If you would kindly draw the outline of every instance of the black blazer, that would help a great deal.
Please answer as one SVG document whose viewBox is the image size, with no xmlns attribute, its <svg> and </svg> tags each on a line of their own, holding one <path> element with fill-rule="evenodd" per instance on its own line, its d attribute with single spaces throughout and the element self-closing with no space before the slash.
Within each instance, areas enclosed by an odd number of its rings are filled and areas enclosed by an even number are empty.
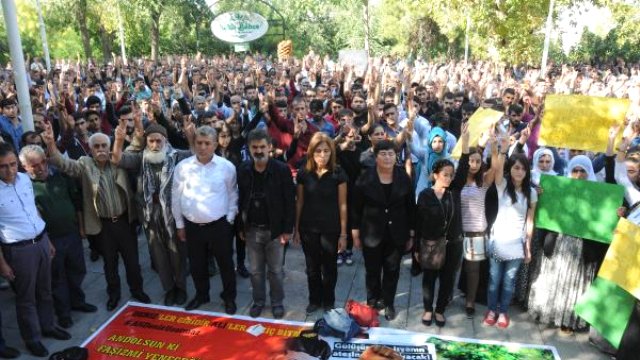
<svg viewBox="0 0 640 360">
<path fill-rule="evenodd" d="M 366 170 L 358 179 L 354 188 L 352 212 L 353 225 L 352 229 L 360 230 L 360 236 L 364 246 L 375 247 L 381 244 L 385 237 L 387 225 L 392 238 L 393 244 L 399 247 L 404 247 L 409 240 L 409 231 L 414 229 L 414 218 L 415 208 L 413 188 L 411 180 L 402 168 L 398 167 L 394 168 L 392 188 L 389 201 L 387 201 L 382 185 L 379 180 L 375 167 Z"/>
<path fill-rule="evenodd" d="M 290 170 L 286 164 L 276 160 L 269 159 L 266 170 L 267 175 L 265 189 L 269 214 L 269 223 L 272 239 L 282 234 L 292 234 L 295 221 L 295 189 Z M 253 160 L 248 160 L 239 165 L 237 169 L 237 178 L 239 193 L 240 229 L 246 229 L 248 212 L 250 204 L 250 196 L 252 188 L 254 172 L 253 171 Z"/>
</svg>

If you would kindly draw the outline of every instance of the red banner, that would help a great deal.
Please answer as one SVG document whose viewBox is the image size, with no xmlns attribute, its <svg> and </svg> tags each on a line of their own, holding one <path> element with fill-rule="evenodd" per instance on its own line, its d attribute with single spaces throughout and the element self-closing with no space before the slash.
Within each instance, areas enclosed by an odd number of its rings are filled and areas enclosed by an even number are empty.
<svg viewBox="0 0 640 360">
<path fill-rule="evenodd" d="M 285 353 L 285 343 L 287 338 L 296 337 L 307 327 L 299 323 L 290 323 L 283 321 L 258 320 L 240 316 L 229 317 L 223 314 L 207 314 L 170 310 L 160 307 L 127 304 L 82 345 L 89 350 L 89 360 L 106 359 L 182 360 L 229 359 L 273 359 Z"/>
</svg>

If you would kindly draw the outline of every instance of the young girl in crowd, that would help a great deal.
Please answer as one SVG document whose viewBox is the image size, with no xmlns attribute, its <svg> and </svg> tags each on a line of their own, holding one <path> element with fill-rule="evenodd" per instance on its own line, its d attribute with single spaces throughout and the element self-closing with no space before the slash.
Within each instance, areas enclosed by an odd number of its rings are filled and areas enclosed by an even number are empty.
<svg viewBox="0 0 640 360">
<path fill-rule="evenodd" d="M 461 191 L 461 206 L 463 241 L 463 268 L 466 286 L 462 289 L 466 294 L 465 312 L 470 319 L 475 313 L 475 301 L 481 278 L 482 264 L 487 262 L 487 220 L 485 210 L 485 204 L 487 191 L 494 181 L 494 169 L 488 169 L 482 158 L 482 153 L 474 148 L 469 148 L 469 133 L 466 126 L 463 126 L 461 137 L 462 154 L 457 172 L 464 179 L 465 183 Z M 498 151 L 495 135 L 489 138 L 491 147 L 493 164 L 497 161 Z"/>
<path fill-rule="evenodd" d="M 531 187 L 531 173 L 528 160 L 524 154 L 515 154 L 509 159 L 505 176 L 504 169 L 504 164 L 506 160 L 506 153 L 509 145 L 507 136 L 503 136 L 500 142 L 500 153 L 496 161 L 492 164 L 495 174 L 495 181 L 498 197 L 498 214 L 491 231 L 490 240 L 490 277 L 488 293 L 488 309 L 484 319 L 484 324 L 490 326 L 496 324 L 501 328 L 507 328 L 510 323 L 508 312 L 515 285 L 515 277 L 522 262 L 529 263 L 531 259 L 531 240 L 533 232 L 533 222 L 537 201 L 537 194 Z"/>
<path fill-rule="evenodd" d="M 424 312 L 421 323 L 429 327 L 434 319 L 437 327 L 444 327 L 446 320 L 444 313 L 447 305 L 452 297 L 456 274 L 460 263 L 462 249 L 460 215 L 460 184 L 454 187 L 454 165 L 450 160 L 440 159 L 434 163 L 432 168 L 433 186 L 422 191 L 419 195 L 417 204 L 416 225 L 416 233 L 419 244 L 419 256 L 423 270 L 423 279 L 422 283 Z M 425 257 L 425 252 L 434 251 L 434 247 L 438 247 L 438 242 L 445 242 L 445 248 L 444 263 L 436 268 Z M 440 282 L 435 311 L 433 305 L 435 294 L 435 285 L 438 278 Z M 459 183 L 463 182 L 458 179 Z"/>
<path fill-rule="evenodd" d="M 447 150 L 447 141 L 446 143 L 447 136 L 445 131 L 439 127 L 433 127 L 429 134 L 429 146 L 426 152 L 416 152 L 414 153 L 423 164 L 421 172 L 419 176 L 416 188 L 416 199 L 422 190 L 423 190 L 431 186 L 431 181 L 430 179 L 433 166 L 439 159 L 444 159 L 448 158 Z"/>
</svg>

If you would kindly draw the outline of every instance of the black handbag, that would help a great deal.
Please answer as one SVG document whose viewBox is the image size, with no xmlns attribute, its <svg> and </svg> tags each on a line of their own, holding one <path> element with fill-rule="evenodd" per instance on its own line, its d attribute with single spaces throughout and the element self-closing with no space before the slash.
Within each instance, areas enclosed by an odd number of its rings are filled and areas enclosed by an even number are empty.
<svg viewBox="0 0 640 360">
<path fill-rule="evenodd" d="M 425 239 L 420 239 L 420 263 L 422 268 L 426 270 L 440 270 L 444 264 L 446 256 L 446 247 L 447 241 L 445 236 L 435 240 Z"/>
</svg>

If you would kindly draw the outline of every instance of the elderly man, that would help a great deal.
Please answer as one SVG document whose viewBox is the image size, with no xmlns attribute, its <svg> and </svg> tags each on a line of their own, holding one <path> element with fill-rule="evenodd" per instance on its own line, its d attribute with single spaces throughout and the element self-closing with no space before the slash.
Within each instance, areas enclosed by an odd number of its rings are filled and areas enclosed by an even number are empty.
<svg viewBox="0 0 640 360">
<path fill-rule="evenodd" d="M 81 287 L 86 271 L 82 241 L 79 230 L 79 224 L 81 220 L 81 212 L 80 195 L 75 181 L 49 169 L 44 151 L 40 146 L 28 145 L 21 149 L 19 159 L 32 181 L 35 197 L 36 205 L 40 214 L 46 222 L 46 230 L 49 237 L 56 249 L 56 255 L 52 261 L 52 285 L 54 306 L 58 319 L 58 324 L 64 328 L 69 328 L 73 323 L 71 316 L 71 310 L 91 313 L 97 310 L 95 306 L 85 302 L 85 294 Z"/>
<path fill-rule="evenodd" d="M 235 302 L 236 292 L 236 285 L 232 253 L 233 224 L 238 210 L 238 193 L 235 167 L 231 162 L 214 154 L 217 144 L 217 132 L 207 125 L 196 129 L 195 142 L 195 155 L 179 163 L 174 171 L 174 177 L 172 191 L 172 209 L 177 229 L 177 236 L 180 241 L 186 241 L 192 276 L 196 290 L 196 296 L 186 305 L 185 310 L 195 309 L 210 301 L 209 292 L 210 288 L 208 272 L 208 248 L 211 243 L 216 262 L 220 269 L 223 285 L 221 296 L 224 302 L 225 312 L 233 315 L 237 309 Z"/>
<path fill-rule="evenodd" d="M 41 337 L 51 337 L 66 341 L 72 337 L 63 330 L 56 328 L 54 324 L 53 303 L 51 292 L 51 258 L 55 252 L 45 231 L 45 223 L 39 215 L 36 205 L 32 183 L 28 176 L 18 172 L 18 160 L 10 144 L 4 143 L 0 145 L 0 241 L 1 245 L 0 262 L 0 274 L 13 283 L 16 294 L 15 298 L 18 327 L 28 349 L 33 355 L 43 357 L 48 355 L 48 351 L 41 342 Z M 0 355 L 12 355 L 10 350 L 0 348 Z"/>
<path fill-rule="evenodd" d="M 118 255 L 122 256 L 132 297 L 140 302 L 149 303 L 150 299 L 143 291 L 143 282 L 138 257 L 137 239 L 133 223 L 136 218 L 136 211 L 133 194 L 126 171 L 111 164 L 109 155 L 110 141 L 109 137 L 101 133 L 93 134 L 89 139 L 92 157 L 83 156 L 76 160 L 63 158 L 57 148 L 51 127 L 47 125 L 47 130 L 42 134 L 50 155 L 49 161 L 63 172 L 73 177 L 81 178 L 83 194 L 83 216 L 85 224 L 85 232 L 89 235 L 98 235 L 97 240 L 101 254 L 104 258 L 104 269 L 107 286 L 108 300 L 106 306 L 108 311 L 115 310 L 120 300 L 120 278 L 118 272 Z"/>
<path fill-rule="evenodd" d="M 133 145 L 128 148 L 126 152 L 122 153 L 122 148 L 126 132 L 126 125 L 123 121 L 116 129 L 114 146 L 112 156 L 112 162 L 122 168 L 138 171 L 138 204 L 141 208 L 142 217 L 141 221 L 145 231 L 152 260 L 159 275 L 165 294 L 164 304 L 168 306 L 184 304 L 187 300 L 186 285 L 186 251 L 185 244 L 177 240 L 175 223 L 171 209 L 171 194 L 174 170 L 178 163 L 192 155 L 190 150 L 174 150 L 167 140 L 167 130 L 159 124 L 150 124 L 144 132 L 145 137 L 146 145 L 143 151 Z M 192 122 L 185 127 L 185 133 L 191 143 L 194 130 Z"/>
</svg>

